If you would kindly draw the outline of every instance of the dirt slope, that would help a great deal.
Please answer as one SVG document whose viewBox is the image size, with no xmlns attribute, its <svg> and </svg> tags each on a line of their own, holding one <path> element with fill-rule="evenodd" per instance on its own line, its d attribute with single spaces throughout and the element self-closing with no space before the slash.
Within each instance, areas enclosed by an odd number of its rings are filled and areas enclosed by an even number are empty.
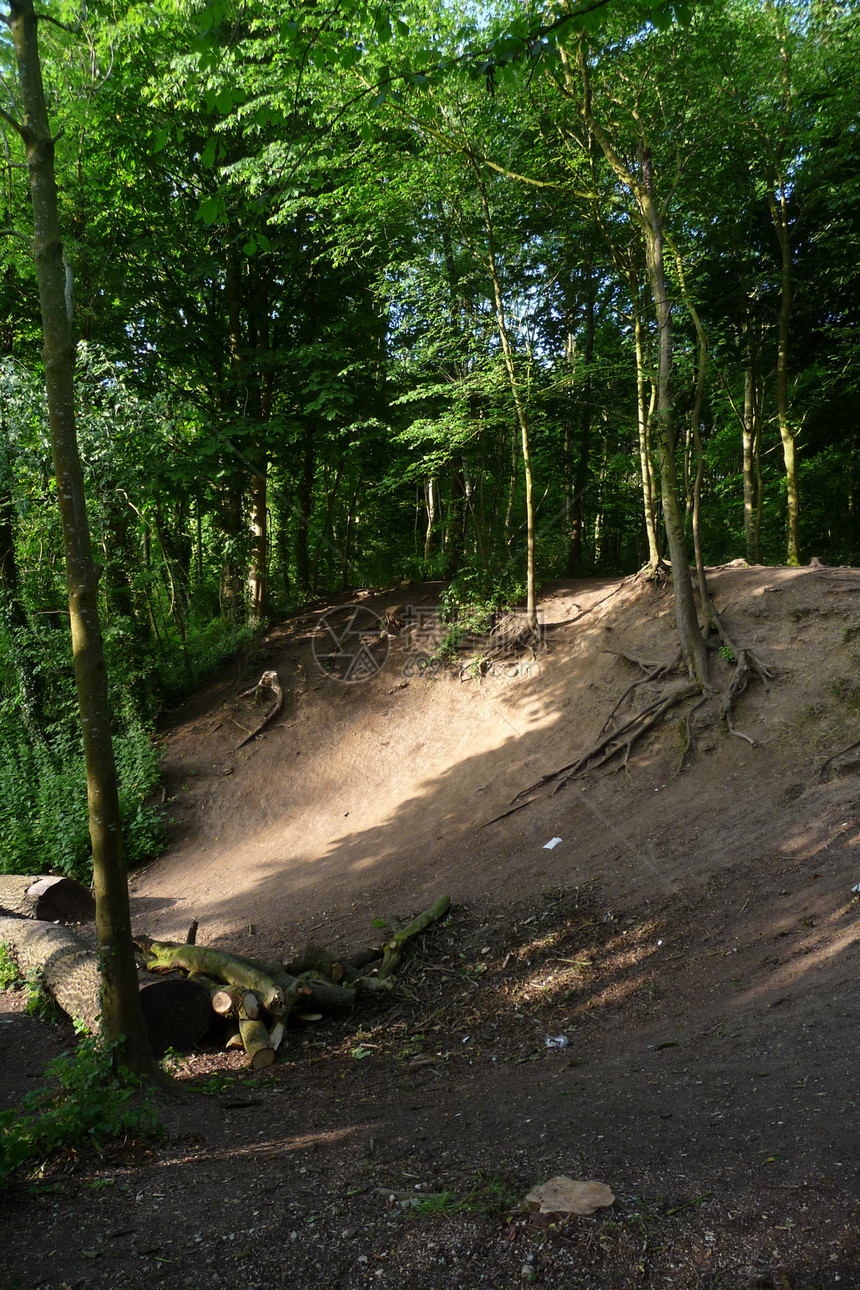
<svg viewBox="0 0 860 1290">
<path fill-rule="evenodd" d="M 741 643 L 752 644 L 775 674 L 768 694 L 755 683 L 741 703 L 736 721 L 757 746 L 728 736 L 709 714 L 684 772 L 673 775 L 683 742 L 677 720 L 636 754 L 629 772 L 575 786 L 487 828 L 518 791 L 571 760 L 595 738 L 616 699 L 639 674 L 617 651 L 648 659 L 670 658 L 675 650 L 670 596 L 640 581 L 558 583 L 546 589 L 541 601 L 547 648 L 536 660 L 477 681 L 448 670 L 425 679 L 409 666 L 425 642 L 406 630 L 391 640 L 387 664 L 368 682 L 348 685 L 324 676 L 313 658 L 319 613 L 272 631 L 257 655 L 170 715 L 164 732 L 165 768 L 174 841 L 170 853 L 132 881 L 136 914 L 154 933 L 177 934 L 196 916 L 210 940 L 280 947 L 311 922 L 338 938 L 365 935 L 368 918 L 394 907 L 411 907 L 443 888 L 456 900 L 506 905 L 539 894 L 546 886 L 595 879 L 619 902 L 663 901 L 671 892 L 704 894 L 719 874 L 741 872 L 767 855 L 781 854 L 792 868 L 812 859 L 823 872 L 819 890 L 843 891 L 844 874 L 825 862 L 843 821 L 835 819 L 851 783 L 813 784 L 823 758 L 855 737 L 860 701 L 860 579 L 845 571 L 725 568 L 711 574 L 716 602 Z M 260 718 L 251 698 L 237 699 L 264 667 L 276 669 L 287 693 L 284 711 L 270 729 L 236 753 L 233 749 Z M 361 602 L 378 613 L 394 604 L 432 605 L 433 587 L 414 587 Z M 729 666 L 715 657 L 715 683 L 724 685 Z M 563 842 L 550 852 L 542 844 L 559 834 Z M 658 692 L 651 686 L 637 693 L 643 703 Z"/>
<path fill-rule="evenodd" d="M 87 1180 L 72 1171 L 59 1197 L 13 1195 L 0 1215 L 0 1236 L 36 1232 L 10 1285 L 267 1285 L 441 1287 L 513 1286 L 527 1280 L 560 1287 L 860 1287 L 857 1234 L 857 900 L 850 889 L 860 881 L 860 800 L 855 753 L 825 761 L 860 737 L 860 572 L 750 568 L 740 565 L 712 571 L 713 597 L 736 641 L 753 647 L 774 674 L 768 693 L 755 683 L 738 706 L 736 724 L 754 743 L 728 735 L 710 707 L 697 714 L 692 752 L 676 774 L 685 734 L 677 716 L 634 751 L 627 771 L 582 781 L 491 824 L 518 792 L 570 761 L 596 738 L 608 713 L 639 673 L 623 652 L 654 661 L 674 655 L 670 596 L 640 580 L 553 583 L 541 598 L 547 649 L 482 679 L 416 668 L 433 643 L 423 629 L 439 588 L 427 585 L 358 598 L 361 608 L 390 618 L 393 636 L 372 646 L 386 664 L 363 683 L 345 684 L 316 665 L 324 607 L 271 631 L 262 646 L 166 718 L 163 733 L 172 840 L 169 853 L 132 878 L 134 926 L 160 938 L 179 937 L 199 918 L 199 940 L 263 956 L 314 940 L 345 948 L 366 941 L 374 917 L 415 912 L 443 890 L 456 902 L 449 924 L 432 934 L 404 994 L 388 1009 L 293 1040 L 284 1061 L 244 1099 L 231 1092 L 169 1111 L 172 1136 L 149 1161 L 102 1167 Z M 603 1180 L 619 1197 L 613 1210 L 550 1232 L 515 1216 L 515 1198 L 554 1173 Z M 275 669 L 286 694 L 282 712 L 263 734 L 236 750 L 262 717 L 245 692 L 264 668 Z M 235 1058 L 203 1053 L 185 1060 L 180 1074 L 218 1080 L 239 1069 Z M 729 663 L 715 656 L 714 683 L 725 686 Z M 404 1197 L 431 1194 L 420 1213 Z"/>
</svg>

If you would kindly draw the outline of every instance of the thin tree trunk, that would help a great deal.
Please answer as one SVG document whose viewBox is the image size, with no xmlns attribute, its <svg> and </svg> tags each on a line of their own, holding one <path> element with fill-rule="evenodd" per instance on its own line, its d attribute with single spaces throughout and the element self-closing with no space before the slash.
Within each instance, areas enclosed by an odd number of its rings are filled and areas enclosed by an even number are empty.
<svg viewBox="0 0 860 1290">
<path fill-rule="evenodd" d="M 683 657 L 691 679 L 704 690 L 708 684 L 708 664 L 705 640 L 699 627 L 678 488 L 672 378 L 673 359 L 672 310 L 667 291 L 664 261 L 664 235 L 661 214 L 655 198 L 652 156 L 646 141 L 641 121 L 636 117 L 641 139 L 638 177 L 634 174 L 615 150 L 609 137 L 593 116 L 590 78 L 584 47 L 580 53 L 580 66 L 583 80 L 585 117 L 609 164 L 634 199 L 634 212 L 644 238 L 648 279 L 657 320 L 658 364 L 656 415 L 661 488 L 666 533 L 671 563 L 676 623 Z"/>
<path fill-rule="evenodd" d="M 744 404 L 742 430 L 743 474 L 743 502 L 745 549 L 748 563 L 755 564 L 759 562 L 756 538 L 756 510 L 755 449 L 757 429 L 756 372 L 754 353 L 750 352 L 744 371 Z"/>
<path fill-rule="evenodd" d="M 781 287 L 778 334 L 777 377 L 777 416 L 786 476 L 787 502 L 787 563 L 792 567 L 800 564 L 799 517 L 799 490 L 795 438 L 790 424 L 789 407 L 789 378 L 788 355 L 791 310 L 792 306 L 792 257 L 785 194 L 783 190 L 778 201 L 773 193 L 769 193 L 769 204 L 780 248 L 781 266 Z"/>
<path fill-rule="evenodd" d="M 593 360 L 596 323 L 596 286 L 591 251 L 589 254 L 586 269 L 588 288 L 585 312 L 585 347 L 584 351 L 585 377 L 582 389 L 583 404 L 580 423 L 579 455 L 573 481 L 574 485 L 567 567 L 568 576 L 572 576 L 578 571 L 581 560 L 584 510 L 583 499 L 587 484 L 592 432 L 593 406 L 593 380 L 591 368 Z"/>
<path fill-rule="evenodd" d="M 637 417 L 644 519 L 648 550 L 648 566 L 655 570 L 661 562 L 658 544 L 655 501 L 654 474 L 651 455 L 650 428 L 654 402 L 654 387 L 649 395 L 646 390 L 643 325 L 638 298 L 633 301 L 634 319 L 634 339 L 636 363 Z"/>
<path fill-rule="evenodd" d="M 667 295 L 663 253 L 663 233 L 659 212 L 651 191 L 650 156 L 646 151 L 643 156 L 644 181 L 641 204 L 649 279 L 657 318 L 658 339 L 657 426 L 663 511 L 672 570 L 676 622 L 683 656 L 691 679 L 704 689 L 708 682 L 707 648 L 698 621 L 679 497 L 675 448 L 676 440 L 672 383 L 673 353 L 671 306 Z"/>
<path fill-rule="evenodd" d="M 520 442 L 525 484 L 527 547 L 527 596 L 526 615 L 530 631 L 537 631 L 536 586 L 536 537 L 530 438 L 529 416 L 517 375 L 513 348 L 511 343 L 496 253 L 494 228 L 485 185 L 477 160 L 470 152 L 468 158 L 478 186 L 487 236 L 487 263 L 493 290 L 497 329 L 502 348 L 505 368 L 514 404 L 520 435 Z"/>
<path fill-rule="evenodd" d="M 34 253 L 42 317 L 46 388 L 52 449 L 64 543 L 74 662 L 87 774 L 89 821 L 92 846 L 101 978 L 101 1028 L 107 1042 L 117 1044 L 119 1061 L 138 1073 L 154 1074 L 156 1070 L 141 1013 L 132 938 L 116 773 L 110 730 L 107 680 L 97 602 L 97 586 L 77 441 L 74 401 L 74 345 L 67 306 L 54 167 L 54 147 L 44 98 L 33 0 L 10 0 L 10 26 L 17 64 L 24 124 L 14 123 L 26 147 L 33 213 Z"/>
<path fill-rule="evenodd" d="M 424 547 L 424 561 L 429 562 L 431 556 L 433 531 L 436 515 L 436 485 L 434 477 L 430 476 L 425 482 L 424 494 L 427 519 Z"/>
<path fill-rule="evenodd" d="M 322 530 L 315 545 L 313 565 L 312 584 L 314 594 L 318 592 L 319 582 L 319 563 L 323 545 L 328 542 L 331 531 L 333 512 L 343 471 L 338 467 L 335 472 L 333 484 L 328 491 L 324 521 Z"/>
<path fill-rule="evenodd" d="M 308 537 L 313 498 L 316 465 L 313 426 L 308 424 L 305 431 L 303 446 L 302 473 L 299 494 L 299 509 L 295 543 L 296 584 L 301 595 L 307 596 L 311 588 L 309 543 Z"/>
</svg>

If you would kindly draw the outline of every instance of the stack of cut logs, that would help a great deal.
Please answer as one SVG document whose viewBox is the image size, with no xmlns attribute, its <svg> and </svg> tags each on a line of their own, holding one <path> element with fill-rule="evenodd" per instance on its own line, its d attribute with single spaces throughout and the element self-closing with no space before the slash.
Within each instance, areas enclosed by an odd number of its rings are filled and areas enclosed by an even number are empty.
<svg viewBox="0 0 860 1290">
<path fill-rule="evenodd" d="M 431 907 L 404 926 L 396 918 L 388 921 L 386 939 L 347 960 L 311 944 L 299 959 L 261 961 L 194 944 L 196 923 L 184 943 L 157 941 L 140 934 L 134 942 L 141 956 L 141 1004 L 153 1051 L 160 1056 L 169 1049 L 188 1051 L 208 1033 L 216 1016 L 224 1019 L 226 1047 L 244 1048 L 253 1069 L 260 1071 L 274 1062 L 289 1021 L 308 1022 L 351 1013 L 358 995 L 391 991 L 407 942 L 445 915 L 450 907 L 450 897 L 440 896 Z M 0 943 L 5 944 L 25 977 L 37 972 L 41 984 L 67 1014 L 82 1021 L 93 1034 L 98 1032 L 100 985 L 97 955 L 77 933 L 53 920 L 80 921 L 92 917 L 92 896 L 74 880 L 0 877 Z M 44 899 L 44 885 L 66 884 L 67 912 L 57 902 L 63 890 L 54 890 L 54 898 L 40 913 L 38 899 Z"/>
</svg>

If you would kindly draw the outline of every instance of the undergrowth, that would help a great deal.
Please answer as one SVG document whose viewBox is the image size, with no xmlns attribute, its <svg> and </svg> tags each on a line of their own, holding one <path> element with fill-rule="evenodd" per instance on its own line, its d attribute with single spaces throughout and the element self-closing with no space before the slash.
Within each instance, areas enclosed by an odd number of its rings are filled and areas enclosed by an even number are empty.
<svg viewBox="0 0 860 1290">
<path fill-rule="evenodd" d="M 21 1110 L 10 1110 L 0 1113 L 0 1185 L 6 1183 L 11 1175 L 31 1162 L 43 1163 L 58 1152 L 101 1151 L 112 1141 L 129 1138 L 149 1138 L 159 1135 L 162 1127 L 152 1094 L 144 1089 L 142 1082 L 124 1068 L 114 1069 L 113 1050 L 93 1037 L 82 1037 L 76 1052 L 63 1054 L 47 1065 L 46 1074 L 53 1082 L 52 1086 L 24 1095 Z"/>
<path fill-rule="evenodd" d="M 500 615 L 508 611 L 525 599 L 525 587 L 520 583 L 504 579 L 492 583 L 473 574 L 450 584 L 441 596 L 439 615 L 445 630 L 436 651 L 436 657 L 449 661 L 455 661 L 463 650 L 479 651 L 486 642 Z"/>
<path fill-rule="evenodd" d="M 19 723 L 14 711 L 0 709 L 0 873 L 60 873 L 90 885 L 92 874 L 85 768 L 80 740 L 62 730 L 53 732 L 54 739 L 35 744 Z M 160 850 L 164 834 L 158 810 L 145 802 L 159 778 L 159 755 L 146 724 L 132 720 L 114 740 L 126 860 L 132 866 Z"/>
</svg>

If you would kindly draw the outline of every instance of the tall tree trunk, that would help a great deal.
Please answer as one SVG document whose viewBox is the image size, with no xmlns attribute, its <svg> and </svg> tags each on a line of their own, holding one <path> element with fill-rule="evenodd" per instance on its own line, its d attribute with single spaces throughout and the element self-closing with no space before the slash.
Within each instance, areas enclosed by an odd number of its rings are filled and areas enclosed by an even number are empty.
<svg viewBox="0 0 860 1290">
<path fill-rule="evenodd" d="M 645 373 L 645 359 L 644 330 L 637 288 L 633 303 L 634 317 L 634 339 L 636 366 L 637 418 L 644 521 L 648 550 L 648 566 L 654 570 L 660 565 L 660 554 L 657 539 L 657 525 L 655 501 L 655 482 L 651 451 L 651 422 L 655 400 L 653 384 L 648 392 Z"/>
<path fill-rule="evenodd" d="M 742 428 L 743 477 L 743 504 L 746 559 L 751 564 L 760 564 L 760 553 L 756 518 L 759 510 L 756 476 L 757 447 L 759 430 L 758 413 L 756 355 L 751 345 L 744 371 L 744 402 Z"/>
<path fill-rule="evenodd" d="M 44 100 L 34 0 L 10 0 L 10 23 L 23 109 L 23 123 L 12 122 L 23 140 L 27 156 L 34 225 L 34 254 L 42 317 L 46 388 L 53 459 L 64 542 L 74 662 L 86 765 L 102 987 L 102 1032 L 108 1043 L 117 1043 L 119 1060 L 138 1073 L 154 1074 L 156 1070 L 141 1013 L 131 930 L 116 773 L 110 729 L 107 680 L 97 602 L 97 587 L 77 440 L 74 401 L 74 347 L 67 303 L 54 167 L 54 145 Z"/>
<path fill-rule="evenodd" d="M 424 562 L 429 562 L 431 556 L 433 531 L 436 514 L 436 482 L 434 476 L 430 476 L 425 480 L 424 493 L 427 522 L 424 545 Z"/>
<path fill-rule="evenodd" d="M 673 350 L 671 307 L 666 287 L 662 222 L 653 194 L 650 154 L 643 149 L 643 182 L 640 201 L 645 237 L 648 273 L 657 321 L 658 339 L 658 365 L 656 417 L 664 520 L 672 570 L 676 622 L 683 656 L 691 679 L 704 689 L 708 682 L 708 662 L 705 641 L 699 626 L 679 496 L 675 447 L 676 438 L 672 384 Z"/>
<path fill-rule="evenodd" d="M 790 424 L 788 352 L 792 303 L 793 273 L 791 242 L 787 211 L 787 199 L 783 185 L 778 197 L 772 188 L 767 196 L 780 249 L 781 273 L 781 285 L 778 327 L 777 378 L 777 416 L 786 476 L 787 502 L 787 563 L 792 567 L 800 564 L 799 518 L 799 490 L 795 438 Z"/>
<path fill-rule="evenodd" d="M 312 507 L 316 464 L 313 425 L 307 425 L 304 435 L 301 483 L 300 482 L 298 520 L 295 538 L 295 560 L 297 588 L 302 596 L 307 596 L 311 588 L 309 543 L 308 536 Z"/>
<path fill-rule="evenodd" d="M 671 563 L 676 624 L 684 660 L 691 678 L 703 689 L 708 685 L 707 647 L 698 622 L 678 487 L 672 379 L 673 359 L 672 310 L 667 291 L 664 261 L 664 234 L 660 209 L 655 199 L 652 157 L 645 138 L 641 121 L 636 117 L 640 132 L 639 176 L 635 175 L 615 150 L 607 133 L 593 117 L 590 77 L 585 49 L 580 47 L 580 65 L 583 82 L 583 108 L 586 119 L 610 166 L 633 197 L 635 215 L 644 238 L 648 279 L 656 315 L 658 343 L 658 365 L 656 411 L 657 437 L 664 519 Z"/>
<path fill-rule="evenodd" d="M 536 535 L 533 478 L 531 459 L 529 415 L 516 370 L 515 358 L 509 332 L 504 298 L 498 266 L 494 227 L 485 184 L 477 158 L 470 151 L 468 158 L 478 186 L 487 237 L 487 261 L 493 292 L 497 330 L 501 344 L 505 368 L 513 400 L 519 430 L 525 489 L 527 547 L 526 551 L 527 589 L 526 617 L 530 631 L 537 631 L 536 586 Z"/>
<path fill-rule="evenodd" d="M 255 363 L 254 380 L 253 419 L 256 430 L 256 440 L 251 463 L 250 496 L 250 543 L 249 598 L 252 618 L 259 622 L 268 614 L 268 456 L 263 442 L 264 428 L 271 419 L 273 379 L 271 364 L 270 315 L 266 277 L 259 271 L 253 301 L 253 334 Z"/>
<path fill-rule="evenodd" d="M 585 377 L 582 389 L 583 404 L 580 421 L 579 451 L 573 480 L 574 488 L 571 504 L 572 513 L 569 532 L 570 536 L 567 565 L 567 573 L 570 578 L 578 571 L 581 559 L 584 509 L 583 500 L 587 484 L 592 431 L 593 405 L 593 382 L 592 369 L 596 323 L 596 284 L 591 253 L 589 253 L 586 269 L 588 286 L 585 310 L 585 345 L 584 349 Z"/>
</svg>

